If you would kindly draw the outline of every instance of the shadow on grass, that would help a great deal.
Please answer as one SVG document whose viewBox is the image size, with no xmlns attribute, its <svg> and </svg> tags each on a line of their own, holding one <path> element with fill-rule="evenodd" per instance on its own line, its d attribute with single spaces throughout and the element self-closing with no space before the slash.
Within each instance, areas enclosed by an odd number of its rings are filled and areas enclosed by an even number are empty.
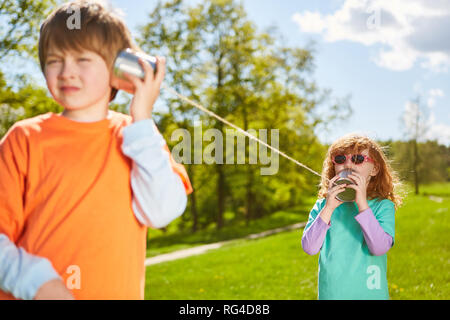
<svg viewBox="0 0 450 320">
<path fill-rule="evenodd" d="M 446 183 L 436 183 L 421 185 L 419 187 L 419 194 L 425 196 L 432 196 L 443 197 L 445 198 L 450 197 L 450 182 Z M 410 185 L 412 186 L 409 186 L 409 191 L 412 195 L 414 192 L 414 186 Z"/>
</svg>

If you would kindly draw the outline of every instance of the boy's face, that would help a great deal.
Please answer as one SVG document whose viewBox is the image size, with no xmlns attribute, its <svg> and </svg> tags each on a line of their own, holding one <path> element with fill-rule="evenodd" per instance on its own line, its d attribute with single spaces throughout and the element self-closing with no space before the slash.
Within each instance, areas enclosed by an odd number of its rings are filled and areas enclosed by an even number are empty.
<svg viewBox="0 0 450 320">
<path fill-rule="evenodd" d="M 102 57 L 95 52 L 84 50 L 80 52 L 74 51 L 63 52 L 50 48 L 45 64 L 44 74 L 46 79 L 47 85 L 54 99 L 67 110 L 74 111 L 101 109 L 107 109 L 111 93 L 110 78 L 110 73 L 106 63 Z"/>
</svg>

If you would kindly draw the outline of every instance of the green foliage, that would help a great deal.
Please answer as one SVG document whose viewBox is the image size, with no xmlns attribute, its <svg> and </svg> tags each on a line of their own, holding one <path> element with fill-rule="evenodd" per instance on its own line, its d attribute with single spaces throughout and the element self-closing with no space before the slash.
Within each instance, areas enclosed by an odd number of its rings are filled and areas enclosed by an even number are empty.
<svg viewBox="0 0 450 320">
<path fill-rule="evenodd" d="M 23 56 L 33 56 L 37 61 L 37 42 L 39 34 L 39 27 L 48 12 L 55 4 L 57 0 L 1 0 L 0 5 L 0 59 L 3 60 L 9 55 L 14 55 L 19 54 Z"/>
<path fill-rule="evenodd" d="M 450 181 L 449 169 L 450 167 L 450 147 L 438 144 L 436 140 L 417 143 L 418 151 L 418 164 L 417 166 L 419 182 L 421 184 L 428 184 L 432 182 L 443 182 Z M 388 147 L 388 156 L 392 161 L 391 165 L 398 173 L 402 180 L 414 183 L 414 163 L 413 145 L 414 141 L 389 141 L 382 143 Z"/>
<path fill-rule="evenodd" d="M 56 104 L 48 95 L 48 90 L 37 85 L 30 79 L 29 75 L 23 74 L 20 65 L 16 65 L 15 70 L 18 70 L 14 75 L 8 74 L 9 85 L 6 81 L 5 74 L 1 71 L 9 67 L 21 59 L 33 59 L 37 64 L 37 48 L 40 24 L 52 8 L 60 0 L 3 0 L 0 4 L 0 136 L 1 138 L 16 121 L 50 111 L 57 112 L 62 111 L 61 107 Z"/>
<path fill-rule="evenodd" d="M 187 97 L 202 104 L 215 113 L 245 130 L 254 129 L 267 129 L 270 137 L 270 130 L 279 130 L 279 148 L 288 154 L 316 170 L 320 170 L 323 156 L 326 150 L 321 146 L 313 131 L 321 125 L 330 124 L 349 107 L 339 103 L 328 107 L 325 118 L 318 108 L 329 96 L 329 91 L 319 89 L 311 77 L 313 66 L 313 51 L 303 48 L 289 48 L 277 42 L 276 35 L 259 32 L 253 22 L 248 19 L 243 6 L 232 0 L 215 1 L 211 0 L 202 2 L 194 6 L 188 6 L 178 0 L 158 2 L 154 11 L 150 13 L 148 23 L 141 27 L 141 34 L 138 40 L 139 45 L 150 54 L 167 56 L 167 70 L 166 83 Z M 259 173 L 263 164 L 250 165 L 247 139 L 245 164 L 233 165 L 186 165 L 195 188 L 181 227 L 191 227 L 194 231 L 215 222 L 220 229 L 226 222 L 223 217 L 229 210 L 237 221 L 258 218 L 277 210 L 301 203 L 302 196 L 314 194 L 319 179 L 280 157 L 279 170 L 275 175 L 264 176 Z M 226 125 L 174 97 L 162 92 L 162 97 L 167 103 L 169 111 L 158 115 L 159 126 L 170 146 L 175 146 L 169 139 L 173 128 L 185 128 L 193 137 L 194 128 L 201 125 L 203 132 L 211 128 L 219 130 L 225 136 Z M 203 152 L 208 148 L 209 143 L 203 143 Z M 194 151 L 191 147 L 191 160 Z"/>
<path fill-rule="evenodd" d="M 0 136 L 1 138 L 15 122 L 22 119 L 29 118 L 42 113 L 51 112 L 60 113 L 62 109 L 52 98 L 48 96 L 48 90 L 38 86 L 24 76 L 22 78 L 22 85 L 19 89 L 15 90 L 10 86 L 7 85 L 2 73 L 0 71 Z"/>
</svg>

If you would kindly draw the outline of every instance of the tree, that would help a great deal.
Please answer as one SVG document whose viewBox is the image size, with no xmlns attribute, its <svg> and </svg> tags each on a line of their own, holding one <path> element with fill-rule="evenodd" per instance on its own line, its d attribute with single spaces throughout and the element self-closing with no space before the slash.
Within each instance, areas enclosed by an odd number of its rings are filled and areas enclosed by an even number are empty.
<svg viewBox="0 0 450 320">
<path fill-rule="evenodd" d="M 37 86 L 29 77 L 23 75 L 21 77 L 21 86 L 17 89 L 13 89 L 12 86 L 7 85 L 2 73 L 0 71 L 0 136 L 1 138 L 16 121 L 47 112 L 61 112 L 62 108 L 48 95 L 48 89 Z"/>
<path fill-rule="evenodd" d="M 0 4 L 0 111 L 0 136 L 3 136 L 12 124 L 21 119 L 31 117 L 44 112 L 62 110 L 48 95 L 46 89 L 38 86 L 32 81 L 28 75 L 22 74 L 18 71 L 7 81 L 11 82 L 8 86 L 3 71 L 6 66 L 15 65 L 10 58 L 33 59 L 37 62 L 37 48 L 40 24 L 52 6 L 61 0 L 2 0 Z M 14 70 L 22 70 L 18 65 Z"/>
<path fill-rule="evenodd" d="M 413 141 L 386 141 L 381 143 L 388 148 L 388 158 L 391 159 L 393 169 L 397 171 L 402 180 L 410 182 L 414 184 L 417 175 L 420 177 L 420 183 L 423 184 L 437 182 L 447 182 L 450 178 L 449 170 L 450 166 L 450 147 L 442 145 L 439 145 L 437 141 L 433 141 L 417 142 L 417 149 L 419 149 L 421 154 L 430 155 L 425 157 L 420 157 L 420 164 L 416 168 L 417 174 L 415 174 L 414 167 L 415 163 L 414 158 L 414 154 Z"/>
<path fill-rule="evenodd" d="M 328 93 L 319 89 L 309 77 L 314 65 L 311 50 L 300 48 L 286 48 L 276 41 L 274 35 L 258 32 L 255 26 L 247 17 L 243 7 L 232 0 L 208 0 L 191 7 L 186 6 L 179 0 L 173 0 L 164 3 L 160 2 L 150 14 L 148 23 L 142 27 L 138 43 L 147 53 L 165 55 L 167 59 L 167 76 L 165 82 L 187 97 L 205 106 L 211 111 L 246 130 L 253 129 L 278 129 L 280 133 L 280 148 L 319 171 L 323 152 L 313 130 L 323 121 L 317 107 Z M 189 165 L 188 170 L 194 177 L 194 190 L 198 191 L 198 184 L 203 188 L 190 206 L 192 215 L 201 214 L 198 220 L 200 224 L 207 224 L 214 215 L 218 229 L 224 225 L 224 213 L 230 209 L 235 217 L 244 216 L 247 221 L 284 206 L 297 204 L 302 191 L 315 189 L 305 182 L 308 174 L 285 160 L 282 172 L 271 176 L 263 176 L 259 174 L 263 164 L 249 165 L 248 142 L 244 164 L 205 166 Z M 159 126 L 163 129 L 184 128 L 192 133 L 201 119 L 202 130 L 213 129 L 225 138 L 227 126 L 176 98 L 167 95 L 163 92 L 163 99 L 167 101 L 168 111 L 158 115 Z M 335 105 L 326 110 L 333 120 L 342 110 L 342 105 Z M 213 155 L 221 163 L 226 163 L 225 154 Z"/>
<path fill-rule="evenodd" d="M 0 4 L 0 34 L 0 60 L 4 60 L 8 55 L 21 55 L 27 57 L 31 56 L 37 59 L 37 42 L 39 34 L 39 30 L 40 24 L 52 6 L 56 4 L 57 0 L 3 0 Z"/>
<path fill-rule="evenodd" d="M 421 182 L 422 177 L 419 174 L 419 168 L 421 164 L 421 158 L 418 145 L 419 141 L 423 141 L 425 137 L 428 130 L 428 118 L 427 113 L 425 107 L 421 103 L 421 99 L 419 95 L 418 97 L 413 100 L 407 102 L 404 114 L 403 115 L 403 122 L 405 130 L 406 135 L 412 146 L 413 153 L 412 154 L 412 167 L 414 178 L 415 194 L 419 194 L 419 185 Z"/>
</svg>

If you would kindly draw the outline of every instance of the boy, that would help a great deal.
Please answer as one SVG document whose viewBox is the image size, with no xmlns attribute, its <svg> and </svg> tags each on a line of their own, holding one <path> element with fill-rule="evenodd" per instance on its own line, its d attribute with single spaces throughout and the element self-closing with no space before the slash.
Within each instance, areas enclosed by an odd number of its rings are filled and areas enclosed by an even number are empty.
<svg viewBox="0 0 450 320">
<path fill-rule="evenodd" d="M 165 73 L 165 59 L 158 57 L 156 74 L 147 62 L 140 61 L 146 73 L 145 80 L 129 77 L 136 89 L 130 106 L 130 116 L 108 110 L 108 103 L 114 99 L 117 90 L 109 86 L 113 60 L 119 51 L 128 47 L 138 49 L 133 45 L 130 34 L 122 20 L 97 2 L 78 0 L 60 6 L 42 23 L 39 42 L 40 64 L 52 97 L 65 109 L 61 114 L 48 113 L 17 122 L 0 142 L 0 299 L 144 299 L 146 235 L 147 227 L 162 227 L 183 213 L 187 200 L 186 194 L 193 191 L 184 168 L 174 162 L 151 117 L 152 109 Z M 80 28 L 67 28 L 67 21 L 74 11 L 80 14 Z"/>
</svg>

